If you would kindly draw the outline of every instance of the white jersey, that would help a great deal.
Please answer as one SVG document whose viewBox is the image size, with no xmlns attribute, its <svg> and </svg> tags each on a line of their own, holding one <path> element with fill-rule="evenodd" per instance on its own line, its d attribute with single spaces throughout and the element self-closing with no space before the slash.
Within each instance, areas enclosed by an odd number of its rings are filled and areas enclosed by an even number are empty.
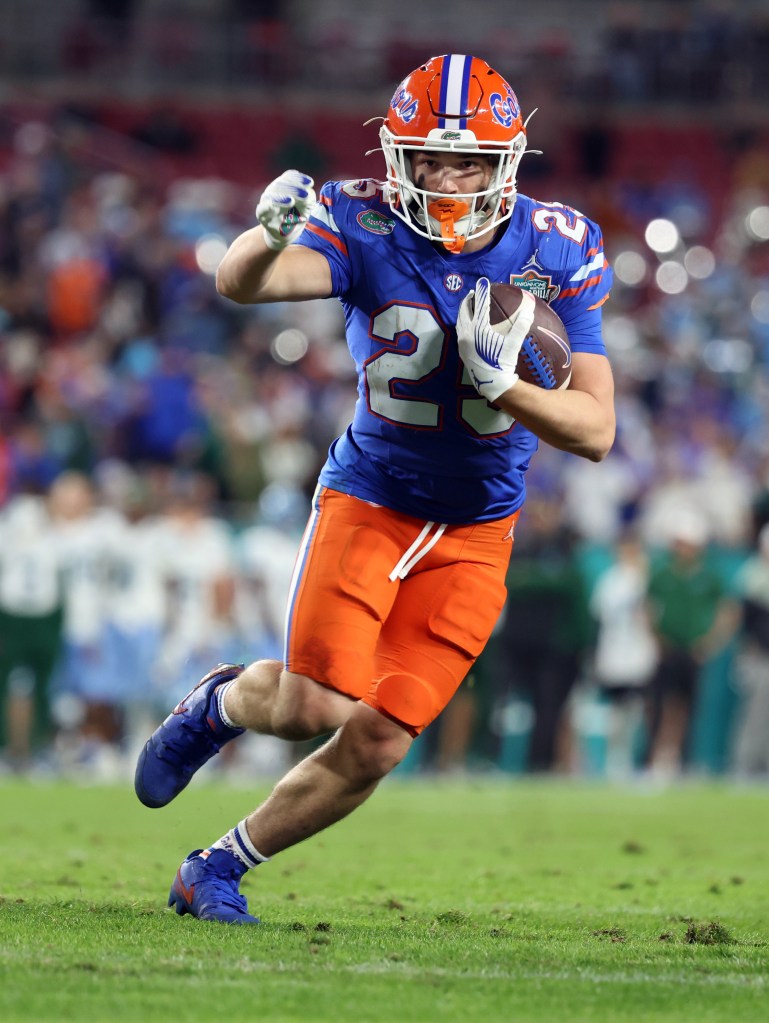
<svg viewBox="0 0 769 1023">
<path fill-rule="evenodd" d="M 212 517 L 205 517 L 193 523 L 183 523 L 169 516 L 159 521 L 158 538 L 162 552 L 161 567 L 169 601 L 168 637 L 174 646 L 179 645 L 195 650 L 213 644 L 230 626 L 228 614 L 217 608 L 217 586 L 232 579 L 234 559 L 232 537 L 224 523 Z"/>
<path fill-rule="evenodd" d="M 616 563 L 597 580 L 590 602 L 590 608 L 599 625 L 595 656 L 595 668 L 598 681 L 605 685 L 623 686 L 643 684 L 647 681 L 656 664 L 657 653 L 655 641 L 646 617 L 645 602 L 647 574 L 644 568 L 628 563 Z"/>
<path fill-rule="evenodd" d="M 63 567 L 64 595 L 64 636 L 69 642 L 80 645 L 95 644 L 102 636 L 108 615 L 111 592 L 111 575 L 124 538 L 125 520 L 117 512 L 106 509 L 98 509 L 76 520 L 55 522 L 53 532 Z"/>
<path fill-rule="evenodd" d="M 294 567 L 300 540 L 272 526 L 258 525 L 245 530 L 239 539 L 238 549 L 239 575 L 237 617 L 245 639 L 254 638 L 254 633 L 260 633 L 282 639 L 284 622 Z"/>
<path fill-rule="evenodd" d="M 167 611 L 167 596 L 163 567 L 165 533 L 158 518 L 147 518 L 135 523 L 126 522 L 123 527 L 123 536 L 119 549 L 115 553 L 110 580 L 109 618 L 121 631 L 132 632 L 145 628 L 160 628 L 165 622 Z"/>
<path fill-rule="evenodd" d="M 42 499 L 31 496 L 23 496 L 12 500 L 0 516 L 0 609 L 10 614 L 22 616 L 43 616 L 52 613 L 61 604 L 61 590 L 59 550 L 51 531 L 50 519 Z"/>
</svg>

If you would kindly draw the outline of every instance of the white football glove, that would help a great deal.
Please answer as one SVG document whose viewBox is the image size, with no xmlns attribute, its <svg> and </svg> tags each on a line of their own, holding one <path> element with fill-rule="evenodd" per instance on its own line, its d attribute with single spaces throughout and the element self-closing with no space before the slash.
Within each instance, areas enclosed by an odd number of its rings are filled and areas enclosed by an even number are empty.
<svg viewBox="0 0 769 1023">
<path fill-rule="evenodd" d="M 316 203 L 316 195 L 313 187 L 314 182 L 311 177 L 296 170 L 288 170 L 275 179 L 264 191 L 256 207 L 256 218 L 264 229 L 264 238 L 268 247 L 275 251 L 279 251 L 298 238 L 306 224 L 310 211 Z"/>
<path fill-rule="evenodd" d="M 490 281 L 483 277 L 478 280 L 475 290 L 468 293 L 460 307 L 456 325 L 459 354 L 468 370 L 475 388 L 483 397 L 492 402 L 517 383 L 519 377 L 516 370 L 520 350 L 530 330 L 534 318 L 535 304 L 533 297 L 529 292 L 522 290 L 522 299 L 513 319 L 511 329 L 505 334 L 498 333 L 490 324 Z"/>
</svg>

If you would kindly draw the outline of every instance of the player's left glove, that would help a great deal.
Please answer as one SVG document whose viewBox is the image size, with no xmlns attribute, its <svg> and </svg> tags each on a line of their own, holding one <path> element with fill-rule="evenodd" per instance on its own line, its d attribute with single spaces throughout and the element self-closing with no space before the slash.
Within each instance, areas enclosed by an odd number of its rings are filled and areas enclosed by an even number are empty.
<svg viewBox="0 0 769 1023">
<path fill-rule="evenodd" d="M 517 383 L 519 378 L 516 369 L 521 347 L 530 330 L 534 315 L 534 303 L 521 302 L 509 329 L 504 335 L 493 328 L 490 323 L 490 281 L 483 276 L 478 281 L 475 289 L 466 296 L 460 307 L 456 326 L 459 354 L 468 370 L 475 388 L 483 397 L 492 402 Z"/>
<path fill-rule="evenodd" d="M 290 242 L 295 241 L 304 229 L 311 209 L 316 203 L 313 178 L 296 170 L 288 170 L 268 185 L 261 197 L 256 208 L 256 218 L 264 229 L 264 239 L 269 248 L 275 251 L 283 250 Z"/>
</svg>

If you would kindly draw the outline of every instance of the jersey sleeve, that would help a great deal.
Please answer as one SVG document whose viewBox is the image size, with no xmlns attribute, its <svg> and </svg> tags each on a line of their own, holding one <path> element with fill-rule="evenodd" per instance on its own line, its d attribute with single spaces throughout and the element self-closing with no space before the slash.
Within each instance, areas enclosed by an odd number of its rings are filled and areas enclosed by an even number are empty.
<svg viewBox="0 0 769 1023">
<path fill-rule="evenodd" d="M 346 212 L 346 206 L 339 182 L 327 182 L 321 189 L 317 203 L 304 230 L 296 243 L 315 250 L 325 256 L 330 266 L 332 278 L 332 294 L 337 297 L 348 291 L 352 283 L 352 270 L 349 251 L 344 232 L 344 216 Z"/>
<path fill-rule="evenodd" d="M 584 234 L 579 240 L 571 234 L 564 236 L 555 227 L 546 234 L 540 245 L 538 258 L 543 266 L 552 273 L 561 288 L 551 304 L 566 326 L 572 350 L 606 354 L 601 331 L 602 314 L 601 308 L 609 296 L 613 280 L 613 273 L 605 255 L 601 230 L 597 224 L 586 218 L 581 218 L 576 224 L 584 225 Z"/>
<path fill-rule="evenodd" d="M 567 331 L 570 346 L 573 352 L 582 352 L 605 355 L 606 349 L 602 334 L 602 311 L 600 307 L 594 309 L 589 309 L 577 314 L 572 313 L 568 317 L 559 311 Z"/>
</svg>

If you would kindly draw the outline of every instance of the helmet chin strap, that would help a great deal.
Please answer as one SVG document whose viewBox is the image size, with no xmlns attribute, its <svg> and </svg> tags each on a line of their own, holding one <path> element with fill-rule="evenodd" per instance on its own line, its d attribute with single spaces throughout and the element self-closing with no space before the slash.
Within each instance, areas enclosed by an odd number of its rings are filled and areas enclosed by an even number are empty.
<svg viewBox="0 0 769 1023">
<path fill-rule="evenodd" d="M 469 218 L 471 211 L 469 203 L 448 197 L 441 197 L 432 201 L 427 204 L 427 212 L 431 219 L 437 221 L 440 231 L 442 243 L 447 250 L 453 253 L 460 253 L 464 247 L 466 240 L 466 235 L 458 234 L 456 228 L 457 223 L 464 218 Z"/>
</svg>

